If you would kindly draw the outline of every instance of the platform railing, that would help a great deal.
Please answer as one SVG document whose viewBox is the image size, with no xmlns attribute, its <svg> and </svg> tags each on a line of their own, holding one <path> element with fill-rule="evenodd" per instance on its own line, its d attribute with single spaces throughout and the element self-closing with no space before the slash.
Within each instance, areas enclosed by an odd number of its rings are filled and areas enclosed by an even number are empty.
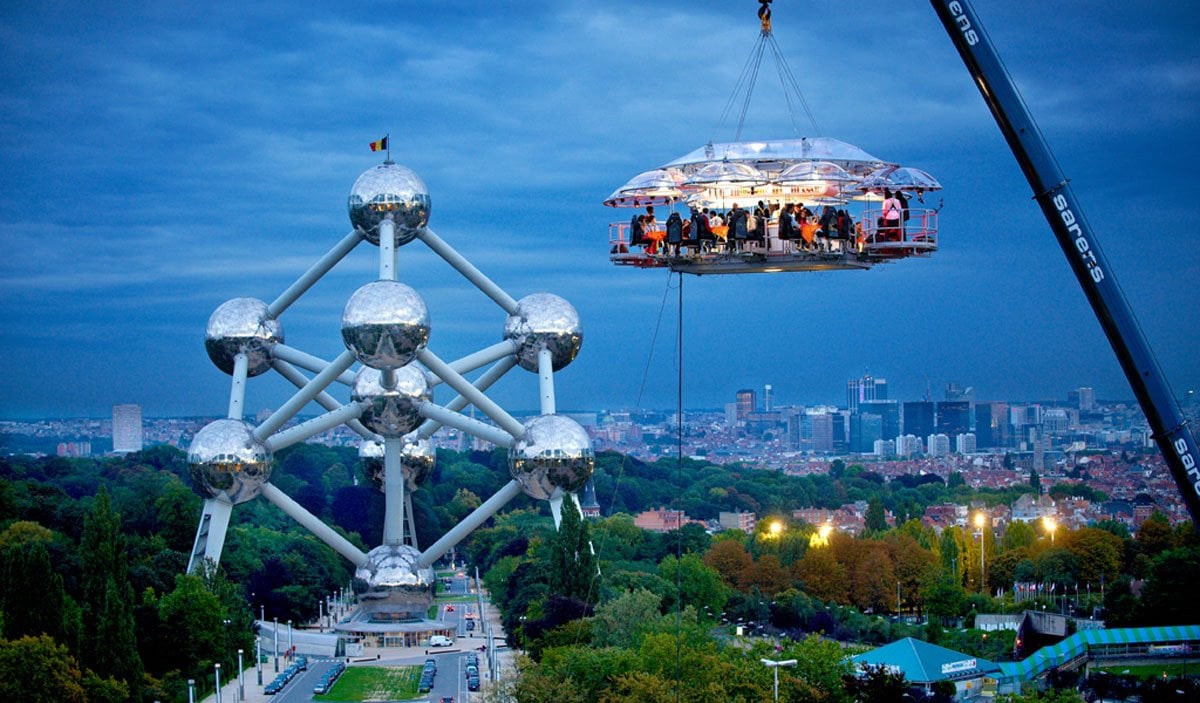
<svg viewBox="0 0 1200 703">
<path fill-rule="evenodd" d="M 938 211 L 933 209 L 908 208 L 908 221 L 901 220 L 899 227 L 880 226 L 881 210 L 864 210 L 859 223 L 863 243 L 866 251 L 894 249 L 905 249 L 923 251 L 932 251 L 938 248 Z"/>
</svg>

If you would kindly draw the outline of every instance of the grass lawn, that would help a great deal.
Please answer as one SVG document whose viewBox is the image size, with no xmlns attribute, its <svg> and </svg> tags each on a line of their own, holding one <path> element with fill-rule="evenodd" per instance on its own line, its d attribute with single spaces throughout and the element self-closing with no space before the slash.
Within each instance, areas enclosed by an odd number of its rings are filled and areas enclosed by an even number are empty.
<svg viewBox="0 0 1200 703">
<path fill-rule="evenodd" d="M 1190 673 L 1194 675 L 1200 672 L 1200 662 L 1193 661 L 1186 664 L 1181 662 L 1166 662 L 1154 665 L 1130 666 L 1096 667 L 1097 669 L 1118 676 L 1130 676 L 1142 679 L 1161 678 L 1165 670 L 1168 678 L 1180 676 Z"/>
<path fill-rule="evenodd" d="M 328 693 L 313 696 L 314 701 L 329 701 L 348 702 L 385 699 L 402 700 L 418 697 L 417 689 L 422 669 L 419 665 L 403 667 L 348 667 Z"/>
<path fill-rule="evenodd" d="M 458 594 L 454 595 L 437 595 L 437 602 L 442 603 L 476 602 L 477 597 L 475 594 Z"/>
</svg>

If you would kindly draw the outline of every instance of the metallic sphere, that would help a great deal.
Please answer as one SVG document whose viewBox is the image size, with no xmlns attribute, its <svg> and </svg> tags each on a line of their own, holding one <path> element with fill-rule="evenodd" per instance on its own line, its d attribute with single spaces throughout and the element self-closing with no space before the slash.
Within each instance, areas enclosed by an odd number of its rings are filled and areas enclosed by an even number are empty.
<svg viewBox="0 0 1200 703">
<path fill-rule="evenodd" d="M 392 389 L 385 389 L 381 382 L 382 372 L 368 367 L 362 368 L 358 373 L 351 391 L 352 400 L 365 405 L 360 421 L 369 429 L 385 437 L 400 437 L 416 429 L 423 420 L 419 412 L 420 405 L 431 399 L 432 394 L 427 377 L 422 370 L 412 365 L 395 370 L 396 383 Z"/>
<path fill-rule="evenodd" d="M 279 321 L 268 316 L 268 304 L 254 298 L 243 297 L 232 299 L 222 304 L 213 312 L 207 324 L 205 346 L 209 357 L 219 369 L 229 374 L 233 374 L 235 358 L 238 353 L 246 353 L 248 360 L 248 376 L 256 376 L 270 370 L 272 350 L 275 344 L 284 342 L 283 330 Z"/>
<path fill-rule="evenodd" d="M 412 491 L 427 480 L 432 474 L 436 461 L 436 452 L 430 440 L 418 438 L 415 433 L 405 436 L 401 454 L 401 466 L 407 490 Z"/>
<path fill-rule="evenodd" d="M 586 431 L 576 421 L 561 415 L 542 415 L 525 422 L 525 432 L 513 445 L 509 451 L 510 473 L 521 485 L 524 492 L 534 499 L 549 499 L 562 491 L 576 492 L 583 488 L 594 469 L 594 452 Z"/>
<path fill-rule="evenodd" d="M 377 369 L 395 369 L 406 365 L 426 346 L 430 333 L 430 322 L 427 308 L 421 296 L 411 287 L 395 281 L 379 280 L 364 285 L 355 292 L 344 307 L 341 332 L 344 343 L 364 365 Z"/>
<path fill-rule="evenodd" d="M 365 582 L 368 588 L 367 593 L 361 594 L 365 598 L 388 598 L 397 592 L 402 593 L 422 594 L 430 590 L 435 580 L 435 576 L 432 568 L 419 566 L 420 552 L 410 545 L 382 545 L 371 550 L 367 555 L 368 563 L 355 571 L 355 579 Z"/>
<path fill-rule="evenodd" d="M 519 346 L 516 354 L 519 365 L 528 371 L 538 372 L 538 352 L 543 346 L 551 352 L 553 370 L 557 371 L 571 362 L 577 355 L 582 344 L 583 334 L 578 313 L 572 305 L 561 297 L 547 293 L 535 293 L 520 300 L 516 311 L 505 320 L 503 338 L 514 342 Z"/>
<path fill-rule="evenodd" d="M 221 419 L 208 424 L 195 435 L 188 451 L 188 458 L 193 485 L 200 494 L 206 497 L 219 498 L 223 497 L 233 504 L 249 501 L 259 495 L 262 485 L 270 477 L 272 454 L 252 436 L 253 429 L 248 423 L 233 419 Z"/>
<path fill-rule="evenodd" d="M 420 177 L 408 168 L 392 163 L 384 163 L 361 174 L 352 187 L 348 202 L 349 215 L 352 225 L 363 232 L 368 241 L 378 245 L 380 240 L 379 225 L 390 213 L 395 223 L 394 238 L 396 246 L 400 246 L 412 240 L 420 229 L 427 225 L 431 206 L 431 200 L 426 186 Z"/>
<path fill-rule="evenodd" d="M 379 490 L 384 490 L 385 467 L 385 449 L 384 442 L 372 439 L 364 439 L 359 442 L 358 453 L 366 478 Z"/>
<path fill-rule="evenodd" d="M 419 439 L 415 433 L 409 433 L 403 437 L 403 445 L 400 452 L 401 468 L 406 490 L 413 491 L 426 481 L 432 473 L 436 458 L 435 450 L 429 439 Z M 363 439 L 360 443 L 358 452 L 366 477 L 379 489 L 384 491 L 385 471 L 385 444 L 377 440 Z"/>
</svg>

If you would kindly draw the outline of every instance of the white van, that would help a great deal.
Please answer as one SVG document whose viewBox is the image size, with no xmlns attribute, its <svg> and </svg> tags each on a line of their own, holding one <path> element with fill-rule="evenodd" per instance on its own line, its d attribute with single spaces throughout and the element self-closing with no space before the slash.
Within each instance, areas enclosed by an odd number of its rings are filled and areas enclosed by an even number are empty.
<svg viewBox="0 0 1200 703">
<path fill-rule="evenodd" d="M 430 646 L 435 647 L 452 646 L 454 641 L 450 638 L 442 635 L 434 635 L 430 637 L 429 644 Z"/>
</svg>

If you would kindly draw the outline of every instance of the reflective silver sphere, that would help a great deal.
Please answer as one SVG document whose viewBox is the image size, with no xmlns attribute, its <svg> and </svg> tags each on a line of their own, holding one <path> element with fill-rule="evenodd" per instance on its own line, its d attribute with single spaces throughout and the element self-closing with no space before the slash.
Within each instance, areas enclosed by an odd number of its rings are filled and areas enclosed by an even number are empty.
<svg viewBox="0 0 1200 703">
<path fill-rule="evenodd" d="M 193 485 L 202 496 L 216 498 L 224 497 L 232 504 L 247 502 L 260 494 L 262 485 L 270 477 L 272 454 L 252 436 L 253 428 L 242 420 L 222 419 L 208 424 L 195 435 L 188 450 L 188 458 Z"/>
<path fill-rule="evenodd" d="M 435 576 L 432 568 L 419 566 L 420 551 L 408 545 L 383 545 L 373 549 L 367 554 L 368 564 L 355 570 L 355 578 L 364 581 L 370 589 L 364 597 L 369 598 L 385 598 L 398 591 L 420 593 L 430 590 L 435 580 Z"/>
<path fill-rule="evenodd" d="M 514 341 L 519 346 L 516 354 L 519 365 L 526 370 L 538 372 L 538 352 L 544 346 L 550 350 L 552 358 L 552 367 L 556 371 L 566 366 L 575 358 L 581 347 L 583 336 L 580 320 L 576 309 L 563 298 L 549 293 L 536 293 L 518 300 L 518 309 L 505 320 L 503 339 Z"/>
<path fill-rule="evenodd" d="M 576 421 L 561 415 L 541 415 L 525 422 L 525 432 L 509 450 L 510 473 L 521 485 L 524 492 L 534 499 L 549 499 L 559 491 L 576 492 L 582 488 L 594 470 L 594 451 L 586 431 Z"/>
<path fill-rule="evenodd" d="M 358 455 L 363 467 L 364 475 L 379 490 L 384 490 L 385 467 L 385 447 L 383 442 L 376 440 L 363 438 L 360 442 L 358 448 Z"/>
<path fill-rule="evenodd" d="M 239 352 L 244 352 L 248 358 L 248 376 L 255 376 L 270 370 L 271 354 L 274 345 L 284 341 L 283 329 L 279 321 L 268 316 L 266 303 L 253 298 L 242 297 L 232 299 L 222 304 L 212 313 L 207 324 L 205 344 L 208 355 L 217 367 L 226 373 L 232 374 L 234 369 L 234 359 Z"/>
<path fill-rule="evenodd" d="M 344 307 L 341 330 L 343 341 L 361 363 L 376 369 L 394 369 L 408 364 L 427 344 L 430 334 L 430 322 L 427 308 L 421 296 L 411 287 L 395 281 L 379 280 L 360 287 L 351 297 Z"/>
<path fill-rule="evenodd" d="M 414 433 L 405 437 L 401 453 L 401 465 L 407 491 L 414 491 L 431 476 L 436 462 L 436 451 L 429 439 L 419 439 Z"/>
<path fill-rule="evenodd" d="M 396 246 L 400 246 L 412 240 L 420 229 L 427 225 L 431 206 L 431 200 L 426 186 L 420 177 L 406 167 L 391 163 L 377 166 L 361 174 L 352 187 L 348 202 L 349 214 L 352 226 L 362 231 L 370 243 L 379 244 L 379 225 L 390 212 L 395 223 L 394 238 Z"/>
<path fill-rule="evenodd" d="M 432 394 L 427 378 L 422 370 L 412 365 L 408 365 L 395 370 L 396 382 L 394 389 L 385 389 L 381 383 L 382 371 L 365 367 L 357 373 L 351 392 L 351 400 L 367 404 L 359 420 L 368 428 L 384 437 L 400 437 L 416 429 L 423 420 L 418 411 L 421 403 L 430 400 Z"/>
<path fill-rule="evenodd" d="M 436 459 L 435 449 L 429 439 L 418 439 L 415 433 L 410 433 L 404 436 L 401 452 L 401 467 L 407 491 L 414 491 L 432 475 Z M 378 489 L 384 490 L 385 472 L 385 443 L 375 440 L 364 439 L 360 441 L 358 453 L 366 476 Z"/>
</svg>

